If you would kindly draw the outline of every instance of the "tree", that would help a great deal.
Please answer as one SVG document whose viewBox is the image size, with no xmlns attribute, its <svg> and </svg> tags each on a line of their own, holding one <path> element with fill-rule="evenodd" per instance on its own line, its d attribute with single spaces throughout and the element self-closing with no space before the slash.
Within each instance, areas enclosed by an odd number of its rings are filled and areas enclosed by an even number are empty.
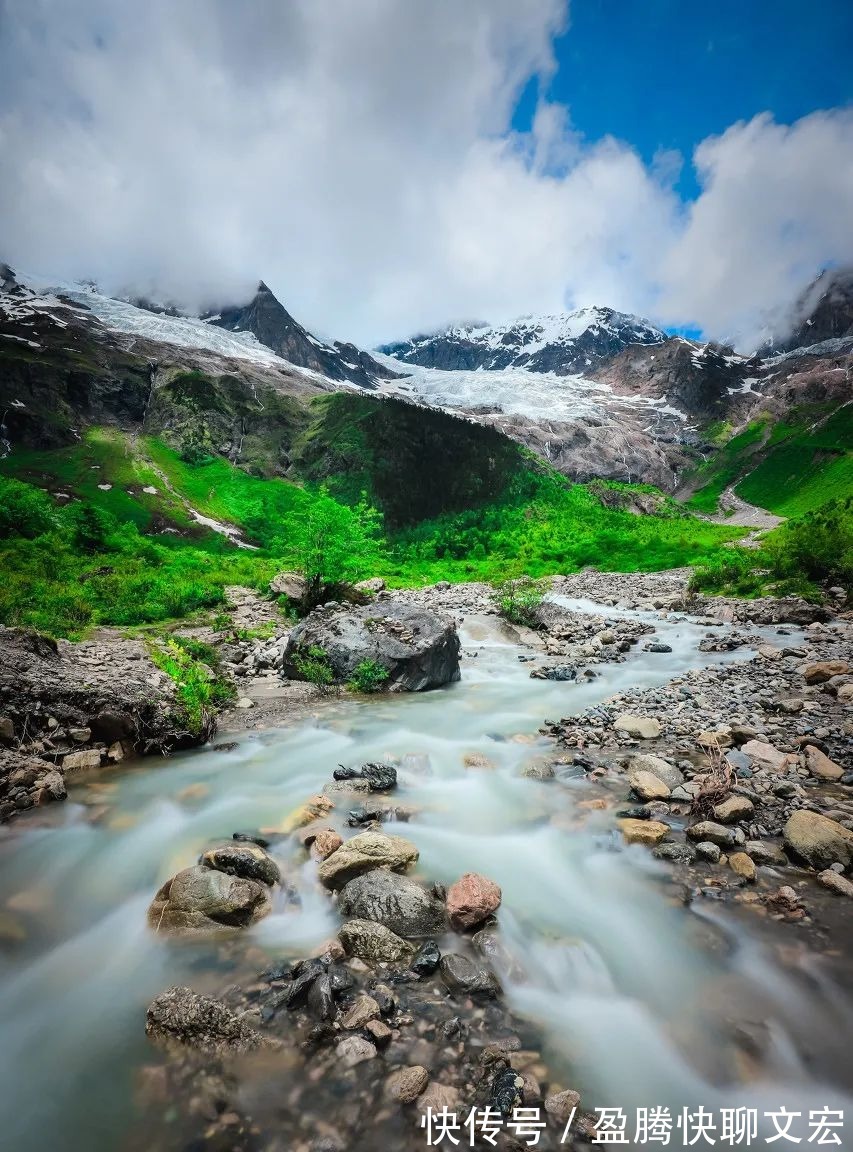
<svg viewBox="0 0 853 1152">
<path fill-rule="evenodd" d="M 338 502 L 322 489 L 301 521 L 297 538 L 297 566 L 306 583 L 305 607 L 310 609 L 322 600 L 328 586 L 341 584 L 372 573 L 381 556 L 380 542 L 381 520 L 380 514 L 363 499 L 353 509 Z"/>
</svg>

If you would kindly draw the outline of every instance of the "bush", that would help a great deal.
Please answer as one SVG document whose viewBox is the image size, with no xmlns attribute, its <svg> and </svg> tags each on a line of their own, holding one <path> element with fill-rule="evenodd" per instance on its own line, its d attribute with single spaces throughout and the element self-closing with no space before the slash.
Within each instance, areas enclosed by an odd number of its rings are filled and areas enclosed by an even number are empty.
<svg viewBox="0 0 853 1152">
<path fill-rule="evenodd" d="M 349 690 L 356 693 L 369 694 L 380 691 L 389 677 L 389 672 L 383 665 L 371 660 L 364 660 L 358 664 L 346 686 Z"/>
<path fill-rule="evenodd" d="M 47 494 L 32 486 L 13 479 L 0 478 L 0 538 L 12 536 L 22 536 L 30 539 L 49 531 L 54 526 L 53 505 Z"/>
<path fill-rule="evenodd" d="M 234 691 L 230 684 L 189 651 L 186 638 L 170 638 L 151 644 L 150 651 L 153 662 L 176 683 L 179 706 L 177 720 L 197 737 L 207 737 L 214 731 L 214 709 L 233 699 Z"/>
<path fill-rule="evenodd" d="M 495 589 L 495 601 L 502 616 L 511 623 L 537 629 L 541 626 L 538 617 L 538 611 L 544 599 L 546 589 L 542 581 L 535 580 L 525 575 L 517 578 L 507 579 L 498 584 Z"/>
<path fill-rule="evenodd" d="M 327 655 L 323 648 L 317 645 L 313 645 L 305 649 L 297 650 L 292 657 L 292 663 L 301 678 L 317 686 L 322 690 L 327 691 L 331 689 L 335 682 L 334 673 Z"/>
</svg>

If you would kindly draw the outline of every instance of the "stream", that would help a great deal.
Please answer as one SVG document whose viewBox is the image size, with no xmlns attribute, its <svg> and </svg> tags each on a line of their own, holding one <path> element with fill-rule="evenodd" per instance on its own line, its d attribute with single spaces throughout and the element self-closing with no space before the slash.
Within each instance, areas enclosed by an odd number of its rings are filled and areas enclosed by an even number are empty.
<svg viewBox="0 0 853 1152">
<path fill-rule="evenodd" d="M 384 827 L 414 841 L 421 854 L 414 875 L 449 884 L 465 871 L 479 871 L 501 885 L 500 931 L 516 963 L 501 975 L 510 1008 L 537 1029 L 552 1077 L 582 1093 L 585 1105 L 642 1106 L 779 1109 L 844 1108 L 853 1079 L 846 1043 L 853 1030 L 853 1007 L 847 991 L 832 984 L 820 957 L 791 944 L 780 950 L 768 939 L 770 927 L 715 901 L 679 902 L 667 869 L 640 846 L 623 847 L 610 813 L 577 806 L 603 791 L 566 757 L 554 780 L 541 782 L 520 776 L 525 764 L 556 749 L 536 732 L 543 721 L 577 713 L 626 688 L 657 685 L 693 667 L 745 659 L 751 652 L 698 653 L 707 625 L 648 614 L 672 654 L 632 652 L 623 663 L 595 665 L 598 678 L 577 684 L 531 679 L 521 650 L 493 617 L 470 617 L 463 627 L 462 681 L 432 693 L 328 701 L 306 721 L 241 737 L 233 751 L 201 749 L 159 762 L 152 757 L 73 784 L 66 804 L 26 814 L 0 831 L 0 1095 L 5 1146 L 18 1152 L 110 1152 L 123 1147 L 136 1119 L 133 1088 L 136 1070 L 159 1060 L 144 1034 L 145 1007 L 156 994 L 175 983 L 214 993 L 244 970 L 258 973 L 268 962 L 304 956 L 336 932 L 339 918 L 296 837 L 274 842 L 270 850 L 301 895 L 301 906 L 282 904 L 223 951 L 211 942 L 162 940 L 147 929 L 146 910 L 157 888 L 212 843 L 235 832 L 278 827 L 292 811 L 330 781 L 334 767 L 393 758 L 401 781 L 393 799 L 416 809 L 411 821 Z M 613 617 L 627 612 L 565 599 L 564 605 Z M 344 798 L 327 821 L 345 834 L 348 804 Z M 413 1146 L 427 1146 L 423 1134 L 414 1133 Z"/>
</svg>

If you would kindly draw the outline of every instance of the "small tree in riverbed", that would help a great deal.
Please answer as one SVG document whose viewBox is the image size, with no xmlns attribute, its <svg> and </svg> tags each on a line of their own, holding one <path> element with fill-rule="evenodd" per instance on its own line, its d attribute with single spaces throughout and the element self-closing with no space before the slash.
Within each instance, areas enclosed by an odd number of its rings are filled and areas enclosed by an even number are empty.
<svg viewBox="0 0 853 1152">
<path fill-rule="evenodd" d="M 379 540 L 381 521 L 380 514 L 363 500 L 353 508 L 341 504 L 322 491 L 302 520 L 298 537 L 297 562 L 300 573 L 306 580 L 305 607 L 308 611 L 322 601 L 329 586 L 339 585 L 373 573 L 381 555 Z"/>
</svg>

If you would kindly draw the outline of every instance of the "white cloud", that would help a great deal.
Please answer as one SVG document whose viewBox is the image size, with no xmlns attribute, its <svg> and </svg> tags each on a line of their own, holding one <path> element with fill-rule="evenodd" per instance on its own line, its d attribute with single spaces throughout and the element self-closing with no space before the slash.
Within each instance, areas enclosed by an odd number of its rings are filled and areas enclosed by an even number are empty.
<svg viewBox="0 0 853 1152">
<path fill-rule="evenodd" d="M 648 314 L 661 322 L 702 324 L 714 336 L 756 326 L 758 313 L 783 307 L 821 261 L 853 258 L 844 207 L 853 194 L 853 113 L 823 113 L 785 129 L 762 117 L 702 143 L 696 155 L 704 192 L 688 214 L 671 190 L 679 159 L 667 153 L 647 168 L 628 145 L 612 140 L 586 144 L 571 125 L 570 110 L 543 100 L 527 137 L 509 131 L 513 107 L 528 78 L 552 74 L 552 39 L 567 17 L 563 0 L 432 0 L 425 4 L 383 0 L 256 0 L 236 6 L 225 0 L 65 0 L 0 0 L 0 254 L 14 265 L 63 276 L 93 276 L 111 290 L 135 290 L 201 304 L 244 293 L 262 276 L 297 317 L 316 330 L 369 344 L 462 317 L 506 318 L 523 312 L 598 302 Z"/>
</svg>

